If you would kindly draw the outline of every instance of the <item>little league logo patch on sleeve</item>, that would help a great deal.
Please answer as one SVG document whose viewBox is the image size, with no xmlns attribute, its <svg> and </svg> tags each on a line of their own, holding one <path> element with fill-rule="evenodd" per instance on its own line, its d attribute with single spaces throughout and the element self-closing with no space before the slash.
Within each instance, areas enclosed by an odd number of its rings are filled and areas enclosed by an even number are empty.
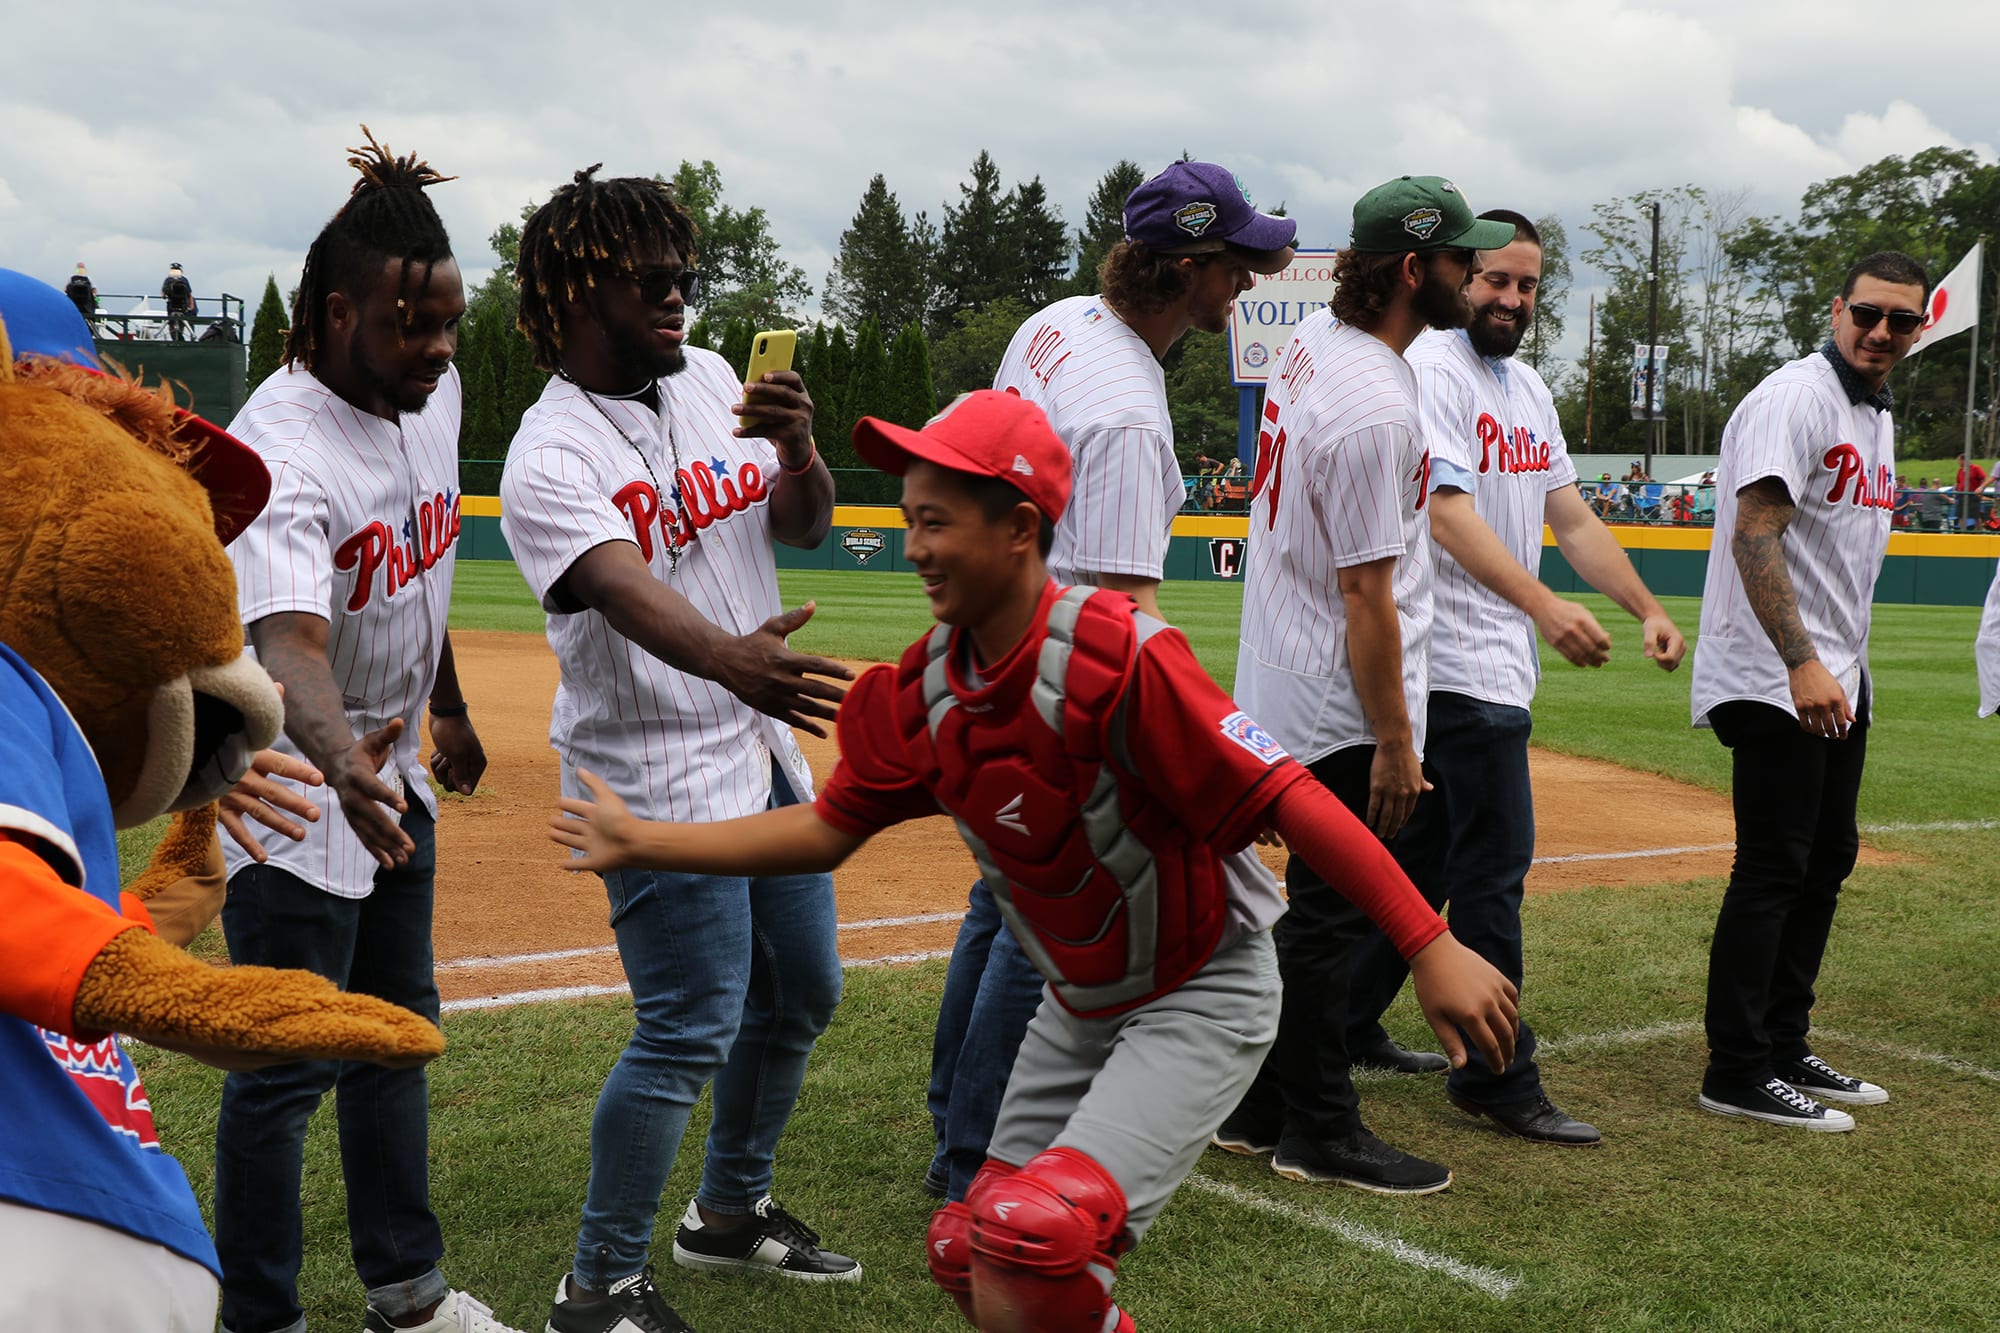
<svg viewBox="0 0 2000 1333">
<path fill-rule="evenodd" d="M 1220 730 L 1224 736 L 1268 765 L 1287 757 L 1287 752 L 1274 738 L 1245 713 L 1239 710 L 1220 720 Z"/>
<path fill-rule="evenodd" d="M 1404 217 L 1402 223 L 1404 230 L 1421 240 L 1426 240 L 1441 225 L 1442 217 L 1440 211 L 1434 208 L 1423 208 L 1414 211 Z"/>
<path fill-rule="evenodd" d="M 865 564 L 885 548 L 885 539 L 879 531 L 865 528 L 854 528 L 846 531 L 840 538 L 840 546 L 855 559 L 858 564 Z"/>
<path fill-rule="evenodd" d="M 1199 237 L 1214 223 L 1219 215 L 1217 206 L 1207 200 L 1187 203 L 1173 213 L 1173 218 L 1176 225 L 1192 236 Z"/>
</svg>

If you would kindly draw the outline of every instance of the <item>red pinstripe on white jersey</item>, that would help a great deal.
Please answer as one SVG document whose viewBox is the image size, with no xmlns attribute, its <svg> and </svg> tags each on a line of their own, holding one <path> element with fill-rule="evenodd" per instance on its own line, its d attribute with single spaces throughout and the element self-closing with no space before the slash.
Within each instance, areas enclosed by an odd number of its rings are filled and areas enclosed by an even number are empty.
<svg viewBox="0 0 2000 1333">
<path fill-rule="evenodd" d="M 551 589 L 580 556 L 609 541 L 634 542 L 656 576 L 685 597 L 703 617 L 732 634 L 749 633 L 780 610 L 767 497 L 780 472 L 775 447 L 765 440 L 732 437 L 742 382 L 719 355 L 688 347 L 685 371 L 659 380 L 661 413 L 637 401 L 592 396 L 557 376 L 525 416 L 509 450 L 502 481 L 502 527 L 515 559 L 548 614 L 547 635 L 560 663 L 562 684 L 552 714 L 551 741 L 563 760 L 564 791 L 577 792 L 573 768 L 587 765 L 647 819 L 707 823 L 761 811 L 770 800 L 772 749 L 783 757 L 801 800 L 811 800 L 811 774 L 788 728 L 748 707 L 719 684 L 672 668 L 616 632 L 597 611 L 563 612 L 551 602 Z M 653 483 L 673 489 L 675 444 L 692 528 L 678 522 L 671 497 L 658 497 Z M 681 543 L 677 570 L 669 557 L 669 542 Z"/>
<path fill-rule="evenodd" d="M 406 727 L 382 776 L 436 815 L 436 803 L 420 761 L 420 717 L 433 687 L 447 622 L 459 524 L 457 445 L 461 415 L 461 381 L 455 366 L 441 379 L 424 410 L 390 422 L 351 405 L 302 368 L 281 367 L 252 393 L 228 429 L 258 452 L 272 473 L 271 501 L 228 549 L 238 580 L 240 613 L 246 625 L 278 612 L 302 612 L 328 618 L 332 677 L 345 696 L 347 722 L 357 737 L 401 717 Z M 268 863 L 340 897 L 369 896 L 378 864 L 352 831 L 337 801 L 318 788 L 306 794 L 322 809 L 301 843 L 267 837 Z M 252 862 L 230 839 L 222 840 L 230 875 Z M 281 737 L 274 748 L 297 756 L 290 738 Z"/>
<path fill-rule="evenodd" d="M 1799 616 L 1823 664 L 1857 704 L 1858 686 L 1867 669 L 1867 642 L 1873 593 L 1886 551 L 1894 502 L 1894 428 L 1891 413 L 1850 402 L 1831 363 L 1818 352 L 1773 371 L 1735 410 L 1724 431 L 1716 479 L 1716 514 L 1694 657 L 1691 708 L 1698 726 L 1716 703 L 1734 699 L 1761 700 L 1793 713 L 1788 673 L 1747 599 L 1732 551 L 1738 491 L 1757 480 L 1775 477 L 1783 482 L 1797 509 L 1781 540 L 1781 551 L 1796 594 Z"/>
<path fill-rule="evenodd" d="M 1547 494 L 1577 481 L 1549 391 L 1532 366 L 1513 358 L 1485 359 L 1476 353 L 1466 332 L 1428 330 L 1405 351 L 1418 385 L 1418 419 L 1432 459 L 1431 489 L 1454 487 L 1471 494 L 1476 512 L 1519 564 L 1531 574 L 1539 574 Z M 1436 611 L 1430 646 L 1430 687 L 1525 709 L 1532 703 L 1540 672 L 1533 619 L 1473 577 L 1445 550 L 1434 546 Z"/>
<path fill-rule="evenodd" d="M 1429 460 L 1416 426 L 1415 380 L 1405 360 L 1379 338 L 1340 323 L 1322 308 L 1300 323 L 1268 384 L 1253 491 L 1235 696 L 1247 711 L 1302 762 L 1311 763 L 1340 748 L 1374 742 L 1349 666 L 1347 617 L 1337 570 L 1395 556 L 1393 592 L 1401 635 L 1405 700 L 1418 754 L 1424 744 L 1428 641 L 1432 616 L 1431 566 L 1425 509 Z"/>
<path fill-rule="evenodd" d="M 1187 497 L 1175 452 L 1163 373 L 1149 346 L 1096 295 L 1058 301 L 1025 322 L 1015 334 L 995 376 L 993 388 L 1016 393 L 1041 407 L 1073 454 L 1073 495 L 1058 525 L 1048 564 L 1053 577 L 1062 584 L 1096 584 L 1098 574 L 1111 573 L 1158 580 L 1163 577 L 1172 521 Z"/>
</svg>

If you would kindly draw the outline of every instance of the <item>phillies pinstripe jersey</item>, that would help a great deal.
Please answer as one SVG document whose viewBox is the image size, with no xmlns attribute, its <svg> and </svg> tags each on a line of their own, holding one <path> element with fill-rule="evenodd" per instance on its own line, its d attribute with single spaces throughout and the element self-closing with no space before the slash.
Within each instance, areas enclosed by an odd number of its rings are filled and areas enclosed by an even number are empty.
<svg viewBox="0 0 2000 1333">
<path fill-rule="evenodd" d="M 1405 352 L 1418 386 L 1418 419 L 1432 462 L 1431 489 L 1454 488 L 1471 495 L 1477 513 L 1524 570 L 1538 575 L 1542 552 L 1547 494 L 1577 481 L 1549 390 L 1533 368 L 1515 358 L 1481 358 L 1463 330 L 1426 330 Z M 1435 546 L 1435 612 L 1430 649 L 1430 688 L 1527 709 L 1541 673 L 1532 618 L 1473 577 L 1447 551 Z"/>
<path fill-rule="evenodd" d="M 1323 308 L 1299 323 L 1268 384 L 1251 502 L 1243 614 L 1234 694 L 1245 710 L 1301 761 L 1309 764 L 1336 750 L 1374 741 L 1349 662 L 1347 617 L 1337 570 L 1389 557 L 1395 558 L 1392 588 L 1400 628 L 1404 693 L 1416 751 L 1423 752 L 1432 607 L 1432 572 L 1425 510 L 1429 459 L 1416 426 L 1415 379 L 1402 357 L 1372 334 L 1338 322 Z"/>
<path fill-rule="evenodd" d="M 455 366 L 440 381 L 424 409 L 392 422 L 355 407 L 303 369 L 284 365 L 254 390 L 228 428 L 261 456 L 272 476 L 271 499 L 260 515 L 228 548 L 238 582 L 240 615 L 246 625 L 276 613 L 302 612 L 329 620 L 328 663 L 345 700 L 346 720 L 357 738 L 401 717 L 405 728 L 381 777 L 435 815 L 437 804 L 420 761 L 420 719 L 435 682 L 447 621 L 460 520 L 457 444 L 461 417 L 461 379 Z M 329 790 L 304 791 L 322 811 L 301 842 L 267 837 L 268 863 L 339 897 L 369 896 L 379 864 L 354 833 Z M 222 841 L 228 875 L 254 862 L 230 838 Z M 297 757 L 294 742 L 282 736 L 273 748 Z"/>
<path fill-rule="evenodd" d="M 1779 368 L 1758 385 L 1734 411 L 1723 434 L 1717 471 L 1715 523 L 1694 656 L 1691 704 L 1694 723 L 1703 726 L 1714 704 L 1737 699 L 1767 702 L 1795 715 L 1786 668 L 1747 599 L 1732 547 L 1740 489 L 1764 478 L 1780 479 L 1797 509 L 1779 545 L 1796 595 L 1799 617 L 1827 671 L 1838 681 L 1860 716 L 1860 686 L 1867 673 L 1867 644 L 1873 592 L 1886 552 L 1894 504 L 1894 429 L 1891 413 L 1850 401 L 1829 359 L 1817 352 Z"/>
<path fill-rule="evenodd" d="M 599 612 L 558 606 L 552 589 L 579 557 L 607 541 L 634 543 L 655 577 L 683 596 L 706 619 L 734 636 L 749 633 L 780 610 L 769 522 L 769 494 L 780 472 L 775 446 L 765 439 L 732 437 L 743 383 L 720 356 L 690 346 L 684 371 L 658 380 L 659 412 L 640 401 L 591 395 L 562 377 L 552 377 L 511 443 L 501 485 L 503 530 L 518 565 L 547 612 L 547 637 L 559 660 L 562 681 L 552 712 L 551 741 L 562 759 L 564 791 L 581 795 L 573 769 L 588 766 L 647 819 L 707 823 L 762 811 L 771 797 L 771 754 L 782 757 L 800 801 L 812 800 L 811 774 L 788 727 L 750 708 L 721 685 L 669 666 L 611 628 Z"/>
<path fill-rule="evenodd" d="M 993 388 L 1020 395 L 1042 408 L 1054 430 L 1070 448 L 1074 467 L 1072 497 L 1058 525 L 1047 565 L 1059 584 L 1095 584 L 1103 572 L 1162 580 L 1172 521 L 1187 495 L 1175 451 L 1162 368 L 1145 341 L 1112 311 L 1100 295 L 1058 301 L 1024 323 L 1014 336 L 995 376 Z"/>
</svg>

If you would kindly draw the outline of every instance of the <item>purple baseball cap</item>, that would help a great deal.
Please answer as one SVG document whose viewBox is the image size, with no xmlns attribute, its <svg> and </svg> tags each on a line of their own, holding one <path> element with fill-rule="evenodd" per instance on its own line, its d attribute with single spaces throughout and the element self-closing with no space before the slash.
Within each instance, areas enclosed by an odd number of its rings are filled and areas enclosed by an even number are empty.
<svg viewBox="0 0 2000 1333">
<path fill-rule="evenodd" d="M 1246 188 L 1232 171 L 1212 163 L 1184 161 L 1174 163 L 1133 190 L 1123 205 L 1124 237 L 1167 255 L 1215 252 L 1227 245 L 1255 253 L 1259 259 L 1248 266 L 1255 272 L 1269 274 L 1287 266 L 1297 230 L 1295 221 L 1258 212 Z"/>
</svg>

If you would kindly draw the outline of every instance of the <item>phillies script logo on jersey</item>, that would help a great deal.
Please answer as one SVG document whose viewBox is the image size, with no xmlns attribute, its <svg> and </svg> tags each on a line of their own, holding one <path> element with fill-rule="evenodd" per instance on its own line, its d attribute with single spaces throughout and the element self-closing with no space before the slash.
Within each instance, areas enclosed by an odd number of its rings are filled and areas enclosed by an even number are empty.
<svg viewBox="0 0 2000 1333">
<path fill-rule="evenodd" d="M 419 503 L 414 517 L 403 520 L 400 542 L 387 521 L 373 521 L 341 542 L 334 552 L 334 566 L 340 571 L 357 571 L 346 605 L 348 613 L 361 612 L 372 600 L 377 570 L 383 573 L 383 597 L 392 599 L 400 589 L 429 569 L 457 542 L 460 532 L 460 495 L 455 492 L 441 492 Z"/>
<path fill-rule="evenodd" d="M 650 562 L 653 556 L 655 526 L 664 541 L 676 548 L 684 548 L 698 539 L 701 530 L 751 508 L 768 497 L 768 487 L 759 465 L 749 460 L 740 465 L 734 478 L 718 475 L 718 467 L 726 469 L 726 461 L 718 459 L 714 468 L 709 461 L 697 460 L 677 473 L 677 490 L 685 508 L 685 517 L 672 506 L 663 507 L 655 489 L 648 481 L 630 481 L 613 495 L 613 503 L 628 515 L 643 558 Z"/>
<path fill-rule="evenodd" d="M 1895 489 L 1891 469 L 1886 465 L 1878 465 L 1872 478 L 1867 472 L 1865 461 L 1859 449 L 1851 443 L 1841 443 L 1829 449 L 1822 459 L 1823 466 L 1836 474 L 1826 494 L 1827 503 L 1836 504 L 1847 498 L 1854 506 L 1893 509 L 1895 502 Z"/>
<path fill-rule="evenodd" d="M 118 1046 L 115 1036 L 89 1045 L 47 1029 L 37 1029 L 49 1054 L 70 1076 L 78 1088 L 115 1132 L 131 1139 L 141 1148 L 158 1152 L 160 1147 L 148 1099 L 135 1069 Z"/>
<path fill-rule="evenodd" d="M 1489 413 L 1481 413 L 1476 423 L 1476 436 L 1481 447 L 1479 474 L 1486 474 L 1495 467 L 1503 474 L 1546 472 L 1550 467 L 1550 445 L 1546 440 L 1539 441 L 1527 427 L 1515 426 L 1510 433 Z"/>
<path fill-rule="evenodd" d="M 1263 417 L 1265 424 L 1259 433 L 1257 458 L 1250 492 L 1252 504 L 1268 492 L 1267 515 L 1267 530 L 1274 528 L 1283 481 L 1283 463 L 1287 437 L 1286 431 L 1279 423 L 1281 408 L 1275 399 L 1267 396 Z M 1312 357 L 1302 345 L 1294 343 L 1280 375 L 1280 382 L 1294 401 L 1317 374 Z"/>
</svg>

